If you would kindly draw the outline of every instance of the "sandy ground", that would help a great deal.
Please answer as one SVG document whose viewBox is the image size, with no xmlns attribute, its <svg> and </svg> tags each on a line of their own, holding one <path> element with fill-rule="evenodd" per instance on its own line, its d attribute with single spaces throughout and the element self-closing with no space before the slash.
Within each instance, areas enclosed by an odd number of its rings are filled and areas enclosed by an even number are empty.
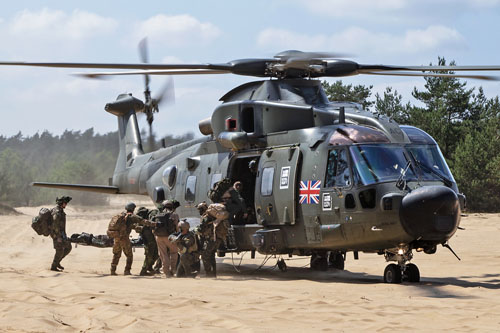
<svg viewBox="0 0 500 333">
<path fill-rule="evenodd" d="M 383 283 L 382 274 L 386 264 L 382 256 L 360 253 L 360 260 L 355 261 L 350 253 L 346 262 L 346 271 L 311 272 L 308 266 L 308 258 L 294 257 L 287 261 L 288 271 L 284 273 L 274 268 L 277 259 L 271 258 L 262 269 L 256 270 L 263 261 L 262 255 L 251 261 L 249 253 L 243 257 L 239 273 L 233 266 L 231 256 L 218 259 L 219 278 L 174 279 L 138 276 L 143 258 L 143 249 L 135 249 L 132 276 L 108 276 L 112 250 L 77 246 L 62 263 L 66 270 L 60 273 L 48 271 L 54 252 L 51 239 L 36 235 L 30 226 L 31 217 L 37 214 L 38 208 L 18 208 L 25 216 L 0 216 L 0 331 L 27 331 L 31 332 L 64 331 L 74 332 L 117 330 L 126 332 L 149 331 L 247 331 L 251 332 L 326 331 L 340 332 L 379 331 L 500 331 L 500 214 L 472 214 L 462 219 L 463 232 L 459 230 L 450 243 L 463 261 L 458 261 L 448 250 L 440 247 L 435 255 L 416 254 L 413 260 L 420 268 L 422 280 L 419 284 L 392 285 Z M 109 220 L 129 198 L 114 199 L 111 207 L 81 208 L 70 204 L 66 210 L 68 215 L 68 234 L 84 231 L 104 235 Z M 123 256 L 118 271 L 123 272 L 124 260 Z M 240 256 L 234 256 L 234 264 L 240 263 Z"/>
</svg>

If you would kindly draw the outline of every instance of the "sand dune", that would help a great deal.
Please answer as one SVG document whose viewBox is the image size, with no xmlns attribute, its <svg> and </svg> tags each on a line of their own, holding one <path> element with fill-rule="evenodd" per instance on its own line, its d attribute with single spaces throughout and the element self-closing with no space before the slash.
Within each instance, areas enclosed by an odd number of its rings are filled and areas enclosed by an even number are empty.
<svg viewBox="0 0 500 333">
<path fill-rule="evenodd" d="M 264 256 L 251 260 L 247 253 L 240 264 L 240 256 L 218 258 L 219 278 L 171 279 L 138 276 L 143 258 L 143 249 L 137 249 L 134 254 L 133 276 L 108 276 L 112 250 L 77 246 L 63 262 L 66 271 L 58 273 L 48 270 L 53 256 L 51 239 L 36 235 L 30 226 L 31 217 L 37 214 L 38 208 L 16 208 L 26 216 L 0 216 L 0 263 L 0 331 L 24 331 L 29 332 L 62 331 L 75 332 L 117 330 L 126 332 L 149 331 L 246 331 L 250 332 L 317 331 L 429 331 L 442 330 L 465 331 L 500 331 L 500 214 L 472 214 L 461 221 L 465 231 L 459 231 L 450 243 L 462 260 L 458 261 L 448 250 L 440 247 L 435 255 L 416 254 L 413 260 L 421 269 L 422 283 L 391 285 L 382 283 L 382 273 L 386 264 L 381 256 L 361 253 L 357 262 L 349 253 L 345 271 L 311 272 L 308 267 L 308 258 L 287 258 L 288 271 L 284 273 L 275 268 L 276 259 L 272 258 L 260 269 Z M 109 220 L 129 198 L 119 197 L 106 207 L 84 208 L 68 205 L 68 234 L 85 231 L 96 234 L 104 234 Z M 151 205 L 148 200 L 133 198 L 140 204 Z M 123 273 L 124 257 L 119 265 L 119 273 Z"/>
</svg>

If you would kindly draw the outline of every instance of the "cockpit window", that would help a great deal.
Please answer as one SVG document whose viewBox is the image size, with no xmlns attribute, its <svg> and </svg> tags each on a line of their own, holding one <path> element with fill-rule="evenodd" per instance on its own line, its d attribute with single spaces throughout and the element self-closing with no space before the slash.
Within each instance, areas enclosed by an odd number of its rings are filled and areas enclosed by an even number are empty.
<svg viewBox="0 0 500 333">
<path fill-rule="evenodd" d="M 404 152 L 404 148 L 400 146 L 387 144 L 388 145 L 356 145 L 349 147 L 355 168 L 355 173 L 361 183 L 367 185 L 379 182 L 393 181 L 397 180 L 408 166 L 405 175 L 406 180 L 416 180 L 417 178 L 411 165 L 408 165 L 409 161 Z"/>
<path fill-rule="evenodd" d="M 350 173 L 347 160 L 347 153 L 345 149 L 331 149 L 328 154 L 327 168 L 325 180 L 325 187 L 345 187 L 351 185 L 351 180 Z"/>
<path fill-rule="evenodd" d="M 409 145 L 405 148 L 412 154 L 414 159 L 415 159 L 420 170 L 420 175 L 423 180 L 436 180 L 436 173 L 437 173 L 453 182 L 455 182 L 451 173 L 437 145 Z"/>
<path fill-rule="evenodd" d="M 329 140 L 330 145 L 349 145 L 358 143 L 390 143 L 390 141 L 386 135 L 382 132 L 376 129 L 365 126 L 353 125 L 338 127 Z"/>
</svg>

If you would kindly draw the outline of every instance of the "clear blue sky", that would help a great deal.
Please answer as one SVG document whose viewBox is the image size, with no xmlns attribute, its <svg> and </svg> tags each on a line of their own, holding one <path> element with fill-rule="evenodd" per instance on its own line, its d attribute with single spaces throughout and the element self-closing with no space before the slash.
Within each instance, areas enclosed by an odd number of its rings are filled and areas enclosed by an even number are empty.
<svg viewBox="0 0 500 333">
<path fill-rule="evenodd" d="M 352 54 L 354 60 L 361 63 L 407 65 L 426 65 L 442 56 L 461 65 L 500 65 L 500 0 L 388 0 L 384 1 L 356 0 L 176 1 L 152 1 L 136 2 L 87 0 L 83 1 L 11 1 L 3 3 L 0 15 L 0 60 L 23 61 L 138 62 L 137 43 L 147 35 L 149 39 L 150 62 L 189 63 L 224 62 L 239 58 L 270 57 L 283 50 L 326 51 Z M 66 129 L 83 130 L 93 127 L 98 133 L 116 130 L 116 118 L 103 110 L 105 103 L 114 100 L 119 93 L 128 92 L 142 99 L 143 81 L 141 77 L 118 77 L 113 79 L 93 81 L 70 76 L 70 69 L 11 68 L 0 67 L 0 98 L 1 108 L 0 135 L 11 136 L 21 130 L 26 136 L 46 130 L 59 135 Z M 197 133 L 197 122 L 210 116 L 220 97 L 236 85 L 253 80 L 249 77 L 225 75 L 175 77 L 176 104 L 161 108 L 154 125 L 157 135 L 180 134 L 190 130 Z M 420 78 L 402 78 L 358 76 L 342 79 L 346 83 L 374 85 L 374 92 L 383 92 L 387 85 L 395 88 L 409 101 L 413 86 L 423 87 L 424 80 Z M 470 80 L 468 86 L 483 86 L 488 96 L 496 96 L 500 91 L 500 83 Z M 165 80 L 163 76 L 152 77 L 153 94 Z"/>
</svg>

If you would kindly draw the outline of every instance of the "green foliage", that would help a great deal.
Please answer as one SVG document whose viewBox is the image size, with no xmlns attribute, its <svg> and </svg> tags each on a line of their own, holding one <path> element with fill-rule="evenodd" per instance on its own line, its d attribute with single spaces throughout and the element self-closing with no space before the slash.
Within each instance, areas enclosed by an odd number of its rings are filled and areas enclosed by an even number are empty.
<svg viewBox="0 0 500 333">
<path fill-rule="evenodd" d="M 418 91 L 415 87 L 412 93 L 413 97 L 425 104 L 425 107 L 412 107 L 410 111 L 410 116 L 409 123 L 422 129 L 431 135 L 439 144 L 444 156 L 448 160 L 452 160 L 452 155 L 456 148 L 460 138 L 464 137 L 464 126 L 463 121 L 470 118 L 473 107 L 474 92 L 474 88 L 466 89 L 466 82 L 461 82 L 458 78 L 448 77 L 426 77 L 425 91 Z M 443 66 L 447 64 L 444 58 L 439 58 L 438 65 Z M 456 65 L 453 61 L 449 65 Z"/>
<path fill-rule="evenodd" d="M 383 115 L 385 115 L 393 119 L 400 124 L 408 124 L 410 115 L 411 106 L 409 102 L 405 105 L 402 104 L 402 96 L 395 89 L 393 92 L 392 87 L 387 87 L 382 98 L 378 93 L 375 96 L 376 99 L 375 104 L 375 111 Z"/>
<path fill-rule="evenodd" d="M 500 206 L 500 117 L 487 119 L 483 123 L 483 127 L 474 129 L 466 135 L 465 139 L 458 144 L 454 157 L 454 166 L 453 171 L 460 190 L 466 194 L 467 198 L 468 209 L 474 211 L 498 211 Z"/>
<path fill-rule="evenodd" d="M 330 101 L 344 101 L 355 102 L 363 105 L 364 108 L 367 108 L 373 105 L 374 102 L 368 100 L 371 95 L 371 89 L 374 87 L 372 86 L 367 87 L 363 85 L 359 85 L 353 86 L 352 84 L 344 85 L 341 80 L 337 80 L 334 84 L 330 84 L 326 81 L 322 82 L 323 87 L 327 96 Z"/>
<path fill-rule="evenodd" d="M 20 133 L 8 138 L 0 136 L 0 200 L 12 206 L 53 204 L 56 197 L 65 194 L 72 196 L 75 203 L 83 205 L 101 205 L 107 202 L 109 196 L 102 194 L 89 192 L 56 190 L 30 186 L 33 181 L 40 181 L 79 184 L 108 184 L 108 179 L 113 173 L 118 153 L 118 135 L 116 131 L 102 135 L 93 133 L 95 131 L 91 128 L 83 132 L 66 130 L 61 136 L 55 136 L 46 131 L 41 134 L 25 137 Z M 193 139 L 194 135 L 190 132 L 179 136 L 168 135 L 164 138 L 166 146 L 175 144 Z M 152 136 L 152 147 L 160 147 L 162 143 L 156 142 Z"/>
<path fill-rule="evenodd" d="M 116 132 L 103 135 L 95 134 L 92 128 L 82 133 L 78 131 L 66 131 L 60 136 L 54 136 L 46 131 L 41 134 L 36 134 L 30 137 L 23 137 L 21 133 L 9 138 L 0 137 L 0 200 L 14 206 L 23 205 L 37 205 L 54 203 L 56 197 L 66 193 L 61 190 L 52 190 L 32 187 L 31 182 L 40 181 L 91 184 L 108 184 L 107 178 L 112 175 L 118 151 L 118 141 Z M 80 204 L 94 204 L 108 201 L 103 195 L 90 193 L 71 191 L 69 194 Z"/>
</svg>

